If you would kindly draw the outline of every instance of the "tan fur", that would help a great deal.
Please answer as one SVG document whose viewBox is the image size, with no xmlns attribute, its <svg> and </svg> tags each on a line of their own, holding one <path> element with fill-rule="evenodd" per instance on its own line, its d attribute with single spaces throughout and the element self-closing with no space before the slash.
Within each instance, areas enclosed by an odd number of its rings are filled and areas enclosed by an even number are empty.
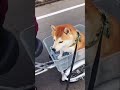
<svg viewBox="0 0 120 90">
<path fill-rule="evenodd" d="M 114 17 L 110 16 L 109 15 L 110 29 L 110 34 L 111 32 L 110 37 L 108 40 L 104 35 L 103 39 L 102 46 L 101 50 L 102 48 L 101 56 L 104 57 L 105 57 L 112 54 L 120 51 L 120 24 Z M 86 10 L 86 23 L 87 21 L 86 28 L 88 29 L 86 29 L 89 35 L 91 34 L 91 38 L 90 39 L 89 37 L 90 41 L 94 39 L 92 38 L 95 38 L 96 31 L 97 33 L 102 24 L 100 12 L 99 11 L 97 7 L 96 9 L 96 7 L 91 0 L 86 0 L 86 8 L 85 6 Z M 98 48 L 92 48 L 95 50 L 91 50 L 92 52 L 90 53 L 94 53 L 95 52 L 96 54 L 96 49 Z M 94 47 L 96 47 L 95 45 Z"/>
<path fill-rule="evenodd" d="M 74 29 L 73 25 L 69 24 L 62 24 L 64 25 L 55 26 L 56 28 L 54 29 L 57 29 L 52 31 L 52 36 L 54 37 L 55 35 L 56 39 L 61 38 L 62 38 L 63 42 L 65 40 L 69 40 L 72 38 L 70 36 L 65 34 L 64 29 L 66 28 L 70 30 L 70 32 L 73 36 L 74 40 L 76 40 L 77 36 L 77 32 L 75 28 Z M 78 50 L 85 47 L 85 35 L 82 33 L 80 33 L 81 37 L 81 42 L 78 42 L 78 45 L 77 50 Z M 75 45 L 74 44 L 74 46 L 75 46 Z"/>
</svg>

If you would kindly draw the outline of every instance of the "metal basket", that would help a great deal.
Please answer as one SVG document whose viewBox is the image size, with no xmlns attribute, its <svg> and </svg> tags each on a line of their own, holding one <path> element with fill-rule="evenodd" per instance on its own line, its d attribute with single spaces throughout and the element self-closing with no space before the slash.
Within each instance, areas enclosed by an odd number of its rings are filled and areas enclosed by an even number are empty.
<svg viewBox="0 0 120 90">
<path fill-rule="evenodd" d="M 53 54 L 51 53 L 51 49 L 50 48 L 53 44 L 53 40 L 52 36 L 50 36 L 46 38 L 43 40 L 43 42 L 47 50 L 53 61 L 59 72 L 66 70 L 69 66 L 70 68 L 71 62 L 72 64 L 72 59 L 73 55 L 72 54 L 64 56 L 63 58 L 59 59 L 59 60 L 54 58 Z M 85 57 L 85 48 L 82 48 L 84 49 L 79 49 L 81 50 L 77 51 L 76 60 L 75 59 L 76 63 L 78 60 L 83 60 Z M 80 24 L 78 25 L 76 25 L 75 28 L 81 32 L 85 33 L 85 26 Z"/>
</svg>

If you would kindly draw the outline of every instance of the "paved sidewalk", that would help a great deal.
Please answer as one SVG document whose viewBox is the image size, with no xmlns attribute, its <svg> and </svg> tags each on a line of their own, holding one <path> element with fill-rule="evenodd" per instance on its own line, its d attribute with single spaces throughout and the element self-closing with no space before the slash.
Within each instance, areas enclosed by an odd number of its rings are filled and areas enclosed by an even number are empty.
<svg viewBox="0 0 120 90">
<path fill-rule="evenodd" d="M 77 5 L 81 4 L 85 2 L 85 0 L 63 0 L 61 1 L 60 1 L 49 4 L 43 5 L 45 6 L 38 7 L 35 9 L 35 13 L 36 17 L 40 16 L 54 12 L 60 10 L 71 7 Z"/>
</svg>

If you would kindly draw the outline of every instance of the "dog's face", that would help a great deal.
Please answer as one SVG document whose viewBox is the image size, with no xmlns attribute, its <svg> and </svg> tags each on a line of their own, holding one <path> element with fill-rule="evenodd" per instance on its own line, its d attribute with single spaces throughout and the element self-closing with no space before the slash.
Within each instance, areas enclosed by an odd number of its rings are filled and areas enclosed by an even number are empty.
<svg viewBox="0 0 120 90">
<path fill-rule="evenodd" d="M 64 48 L 68 47 L 73 44 L 75 40 L 74 41 L 74 36 L 71 29 L 69 27 L 63 26 L 62 25 L 58 26 L 51 25 L 53 39 L 54 41 L 54 45 L 53 43 L 52 49 L 57 52 L 64 49 Z"/>
</svg>

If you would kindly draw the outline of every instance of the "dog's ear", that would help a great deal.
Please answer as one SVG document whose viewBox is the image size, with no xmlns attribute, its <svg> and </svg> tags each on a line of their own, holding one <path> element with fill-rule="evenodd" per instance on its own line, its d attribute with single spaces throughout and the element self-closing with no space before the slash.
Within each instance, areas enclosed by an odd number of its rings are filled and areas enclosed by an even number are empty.
<svg viewBox="0 0 120 90">
<path fill-rule="evenodd" d="M 56 30 L 56 27 L 54 25 L 50 25 L 52 30 Z"/>
<path fill-rule="evenodd" d="M 69 28 L 65 28 L 64 31 L 65 34 L 69 34 L 70 33 L 70 29 Z"/>
</svg>

